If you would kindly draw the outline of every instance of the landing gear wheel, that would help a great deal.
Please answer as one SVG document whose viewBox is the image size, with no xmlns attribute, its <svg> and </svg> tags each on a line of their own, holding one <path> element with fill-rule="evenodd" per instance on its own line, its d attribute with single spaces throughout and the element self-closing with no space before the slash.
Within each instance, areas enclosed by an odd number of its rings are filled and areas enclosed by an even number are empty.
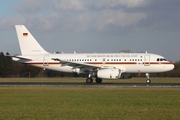
<svg viewBox="0 0 180 120">
<path fill-rule="evenodd" d="M 102 83 L 102 79 L 100 78 L 96 78 L 96 83 Z"/>
<path fill-rule="evenodd" d="M 150 84 L 152 82 L 150 81 L 152 80 L 148 79 L 147 78 L 146 83 Z"/>
<path fill-rule="evenodd" d="M 147 77 L 146 83 L 149 84 L 151 83 L 150 77 L 148 76 L 150 76 L 149 73 L 146 73 L 146 77 Z"/>
<path fill-rule="evenodd" d="M 86 81 L 86 83 L 93 83 L 93 79 L 91 78 L 87 78 Z"/>
</svg>

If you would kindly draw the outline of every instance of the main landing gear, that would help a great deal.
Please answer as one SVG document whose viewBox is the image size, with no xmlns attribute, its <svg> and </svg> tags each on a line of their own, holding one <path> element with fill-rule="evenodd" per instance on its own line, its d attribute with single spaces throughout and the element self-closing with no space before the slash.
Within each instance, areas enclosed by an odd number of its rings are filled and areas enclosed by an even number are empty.
<svg viewBox="0 0 180 120">
<path fill-rule="evenodd" d="M 86 81 L 86 83 L 93 83 L 93 79 L 91 78 L 87 78 Z"/>
<path fill-rule="evenodd" d="M 93 83 L 93 79 L 88 77 L 86 80 L 86 83 Z M 100 78 L 96 78 L 95 82 L 96 80 L 96 83 L 102 83 L 102 79 Z"/>
<path fill-rule="evenodd" d="M 147 77 L 146 83 L 150 84 L 151 82 L 149 75 L 149 73 L 146 73 L 146 77 Z"/>
<path fill-rule="evenodd" d="M 96 78 L 96 83 L 102 83 L 102 79 L 100 78 Z"/>
</svg>

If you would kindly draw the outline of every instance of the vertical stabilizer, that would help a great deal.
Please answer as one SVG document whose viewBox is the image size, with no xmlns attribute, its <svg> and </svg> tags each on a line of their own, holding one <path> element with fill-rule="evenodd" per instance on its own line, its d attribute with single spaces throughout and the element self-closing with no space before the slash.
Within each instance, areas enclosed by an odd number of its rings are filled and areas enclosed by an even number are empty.
<svg viewBox="0 0 180 120">
<path fill-rule="evenodd" d="M 27 29 L 24 25 L 15 25 L 16 30 L 17 34 L 20 47 L 21 53 L 22 55 L 33 54 L 43 54 L 47 53 L 39 44 Z"/>
</svg>

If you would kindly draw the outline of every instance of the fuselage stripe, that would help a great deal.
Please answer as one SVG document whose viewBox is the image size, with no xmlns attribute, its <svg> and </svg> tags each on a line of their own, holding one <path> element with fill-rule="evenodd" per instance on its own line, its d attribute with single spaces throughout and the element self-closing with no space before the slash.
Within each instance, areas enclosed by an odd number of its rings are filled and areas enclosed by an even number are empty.
<svg viewBox="0 0 180 120">
<path fill-rule="evenodd" d="M 106 63 L 102 62 L 88 62 L 85 64 L 98 65 L 138 65 L 136 64 L 145 65 L 165 65 L 170 64 L 170 65 L 173 63 L 169 62 L 104 62 Z M 61 65 L 61 63 L 59 62 L 28 62 L 24 64 L 33 65 L 46 65 L 44 64 L 53 65 Z"/>
</svg>

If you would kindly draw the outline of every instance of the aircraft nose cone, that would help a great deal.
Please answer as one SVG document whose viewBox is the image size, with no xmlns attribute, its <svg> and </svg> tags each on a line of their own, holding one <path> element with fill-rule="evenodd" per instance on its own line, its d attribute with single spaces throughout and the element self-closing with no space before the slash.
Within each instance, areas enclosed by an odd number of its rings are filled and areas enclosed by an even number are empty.
<svg viewBox="0 0 180 120">
<path fill-rule="evenodd" d="M 171 66 L 171 70 L 173 70 L 175 66 L 174 65 L 173 63 Z"/>
<path fill-rule="evenodd" d="M 169 71 L 174 69 L 175 66 L 174 65 L 171 61 L 170 64 L 168 67 Z"/>
</svg>

